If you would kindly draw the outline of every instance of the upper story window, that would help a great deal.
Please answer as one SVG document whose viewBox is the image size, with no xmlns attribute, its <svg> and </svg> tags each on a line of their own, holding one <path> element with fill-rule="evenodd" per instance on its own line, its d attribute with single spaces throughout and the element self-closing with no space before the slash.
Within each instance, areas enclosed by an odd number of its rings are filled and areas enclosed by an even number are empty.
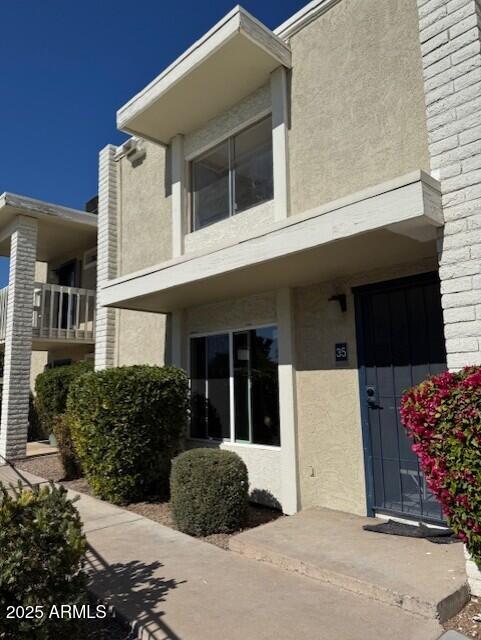
<svg viewBox="0 0 481 640">
<path fill-rule="evenodd" d="M 192 229 L 197 230 L 231 216 L 273 198 L 272 122 L 270 116 L 218 145 L 191 162 L 192 205 Z"/>
</svg>

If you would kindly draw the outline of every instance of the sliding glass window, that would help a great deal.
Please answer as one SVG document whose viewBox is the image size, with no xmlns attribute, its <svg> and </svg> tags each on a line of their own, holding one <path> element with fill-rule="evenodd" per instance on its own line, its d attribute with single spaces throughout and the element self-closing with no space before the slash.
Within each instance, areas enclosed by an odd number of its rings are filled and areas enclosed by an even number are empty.
<svg viewBox="0 0 481 640">
<path fill-rule="evenodd" d="M 191 339 L 191 435 L 198 438 L 217 439 L 229 438 L 230 434 L 229 351 L 229 337 L 227 333 L 218 335 Z"/>
<path fill-rule="evenodd" d="M 192 161 L 191 166 L 191 179 L 192 227 L 195 231 L 273 198 L 272 117 L 268 117 L 225 141 Z"/>
<path fill-rule="evenodd" d="M 192 437 L 202 438 L 229 439 L 245 443 L 280 446 L 277 328 L 273 326 L 234 332 L 230 342 L 228 333 L 191 339 L 191 349 Z M 232 431 L 229 416 L 230 410 L 233 417 Z M 230 395 L 231 388 L 233 392 L 232 401 Z"/>
</svg>

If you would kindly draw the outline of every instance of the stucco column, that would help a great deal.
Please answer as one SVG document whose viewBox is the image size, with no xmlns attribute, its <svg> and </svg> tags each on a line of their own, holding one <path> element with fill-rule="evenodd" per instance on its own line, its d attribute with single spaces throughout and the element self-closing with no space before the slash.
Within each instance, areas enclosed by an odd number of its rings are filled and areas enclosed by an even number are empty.
<svg viewBox="0 0 481 640">
<path fill-rule="evenodd" d="M 6 326 L 4 370 L 0 432 L 0 455 L 7 460 L 25 457 L 27 441 L 32 343 L 33 296 L 37 243 L 37 219 L 19 215 L 13 224 L 11 237 L 9 281 Z"/>
<path fill-rule="evenodd" d="M 97 370 L 115 366 L 116 316 L 116 311 L 99 305 L 99 293 L 101 288 L 107 281 L 116 277 L 117 273 L 117 216 L 118 186 L 117 167 L 114 159 L 116 147 L 108 144 L 99 154 L 99 194 L 97 248 L 97 299 L 96 322 L 95 365 Z"/>
<path fill-rule="evenodd" d="M 184 252 L 184 237 L 185 231 L 184 214 L 185 192 L 185 170 L 184 147 L 184 135 L 178 134 L 171 140 L 171 159 L 172 193 L 171 197 L 172 207 L 172 253 L 173 257 L 180 257 Z"/>
<path fill-rule="evenodd" d="M 418 0 L 418 9 L 429 148 L 432 174 L 440 180 L 445 226 L 439 241 L 440 276 L 448 368 L 455 370 L 467 365 L 481 365 L 481 87 L 481 36 L 479 18 L 479 0 Z M 481 573 L 467 554 L 467 572 L 472 595 L 481 596 Z"/>
<path fill-rule="evenodd" d="M 273 162 L 274 206 L 276 220 L 285 219 L 289 214 L 289 176 L 288 153 L 288 94 L 287 71 L 285 67 L 279 66 L 271 75 L 272 130 Z"/>
<path fill-rule="evenodd" d="M 295 514 L 299 508 L 299 491 L 297 445 L 297 411 L 296 388 L 295 347 L 294 312 L 293 305 L 293 291 L 287 287 L 277 291 L 277 312 L 279 363 L 279 391 L 280 413 L 282 503 L 284 514 Z"/>
</svg>

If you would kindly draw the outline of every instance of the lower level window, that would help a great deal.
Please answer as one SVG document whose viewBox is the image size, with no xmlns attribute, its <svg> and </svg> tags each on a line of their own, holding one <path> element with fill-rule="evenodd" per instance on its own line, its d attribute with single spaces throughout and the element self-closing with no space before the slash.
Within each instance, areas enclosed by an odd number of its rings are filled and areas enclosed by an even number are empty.
<svg viewBox="0 0 481 640">
<path fill-rule="evenodd" d="M 195 338 L 191 338 L 191 437 L 213 439 L 230 439 L 240 442 L 280 446 L 277 328 L 267 327 Z"/>
</svg>

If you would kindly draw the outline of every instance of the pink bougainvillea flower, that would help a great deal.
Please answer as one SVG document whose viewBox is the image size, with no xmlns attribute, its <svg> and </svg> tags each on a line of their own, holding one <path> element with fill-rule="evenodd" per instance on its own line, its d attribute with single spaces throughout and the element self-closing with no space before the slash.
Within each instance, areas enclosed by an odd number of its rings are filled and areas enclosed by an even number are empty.
<svg viewBox="0 0 481 640">
<path fill-rule="evenodd" d="M 447 372 L 432 377 L 406 392 L 401 405 L 401 420 L 412 442 L 412 450 L 417 456 L 428 487 L 441 504 L 443 512 L 456 535 L 465 542 L 475 561 L 481 564 L 481 366 L 471 366 L 457 372 Z"/>
</svg>

